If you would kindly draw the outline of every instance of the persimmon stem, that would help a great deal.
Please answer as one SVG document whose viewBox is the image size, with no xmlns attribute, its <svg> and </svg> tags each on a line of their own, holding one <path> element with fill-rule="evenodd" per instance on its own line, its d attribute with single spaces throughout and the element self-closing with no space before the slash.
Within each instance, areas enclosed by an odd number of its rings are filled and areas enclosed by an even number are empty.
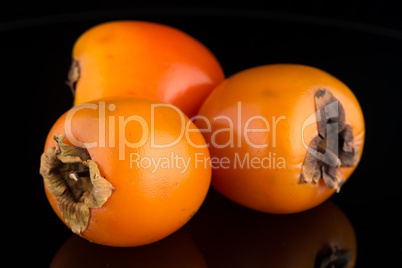
<svg viewBox="0 0 402 268">
<path fill-rule="evenodd" d="M 69 178 L 75 180 L 73 181 L 78 181 L 79 179 L 79 177 L 76 172 L 72 171 L 70 172 L 69 172 L 68 176 Z"/>
<path fill-rule="evenodd" d="M 68 175 L 69 178 L 75 180 L 73 181 L 78 181 L 80 177 L 89 177 L 90 175 L 88 170 L 84 170 L 82 171 L 70 171 Z"/>
</svg>

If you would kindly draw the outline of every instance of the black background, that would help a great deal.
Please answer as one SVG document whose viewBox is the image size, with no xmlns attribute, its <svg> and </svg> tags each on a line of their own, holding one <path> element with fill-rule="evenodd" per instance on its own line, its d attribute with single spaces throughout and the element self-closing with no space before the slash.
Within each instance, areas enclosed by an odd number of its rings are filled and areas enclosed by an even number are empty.
<svg viewBox="0 0 402 268">
<path fill-rule="evenodd" d="M 355 229 L 358 244 L 357 267 L 393 267 L 399 263 L 402 256 L 401 197 L 400 152 L 402 148 L 399 141 L 401 76 L 402 72 L 402 15 L 392 1 L 372 1 L 336 2 L 324 4 L 319 1 L 288 1 L 272 4 L 251 3 L 247 6 L 190 6 L 161 2 L 153 6 L 114 1 L 113 5 L 102 0 L 95 6 L 83 3 L 68 2 L 50 5 L 17 1 L 1 10 L 0 28 L 1 73 L 3 153 L 2 216 L 3 241 L 8 251 L 17 253 L 20 257 L 15 260 L 19 264 L 34 264 L 38 267 L 48 267 L 55 253 L 71 234 L 52 211 L 44 195 L 42 179 L 39 173 L 39 160 L 47 133 L 57 118 L 72 106 L 72 96 L 65 82 L 71 59 L 72 46 L 81 33 L 92 26 L 105 21 L 120 19 L 138 19 L 163 23 L 179 28 L 201 41 L 217 56 L 227 76 L 250 67 L 272 63 L 300 63 L 318 67 L 336 76 L 351 88 L 360 102 L 364 113 L 366 124 L 366 140 L 364 152 L 360 165 L 339 194 L 334 195 L 331 199 L 348 217 Z M 216 202 L 225 211 L 237 214 L 240 221 L 247 221 L 251 212 L 230 202 L 211 189 L 206 204 Z M 205 205 L 186 226 L 189 230 L 201 220 L 209 206 Z M 208 246 L 199 247 L 200 252 L 208 251 Z"/>
</svg>

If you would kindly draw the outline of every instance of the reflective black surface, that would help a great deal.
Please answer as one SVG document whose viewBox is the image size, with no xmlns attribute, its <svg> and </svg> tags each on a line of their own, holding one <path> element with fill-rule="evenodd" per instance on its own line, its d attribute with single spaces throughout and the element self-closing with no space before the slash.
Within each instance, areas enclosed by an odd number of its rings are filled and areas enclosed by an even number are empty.
<svg viewBox="0 0 402 268">
<path fill-rule="evenodd" d="M 100 22 L 117 19 L 140 19 L 164 23 L 178 28 L 192 35 L 210 48 L 220 61 L 227 76 L 246 68 L 269 63 L 302 63 L 326 70 L 347 84 L 354 92 L 361 104 L 365 117 L 367 134 L 364 153 L 360 165 L 339 193 L 331 198 L 330 205 L 351 223 L 357 242 L 356 267 L 394 267 L 402 255 L 401 208 L 402 182 L 400 172 L 400 101 L 402 65 L 402 29 L 399 24 L 392 29 L 377 25 L 311 14 L 294 16 L 286 13 L 247 9 L 224 9 L 142 8 L 80 13 L 76 17 L 69 15 L 28 18 L 19 22 L 6 21 L 0 26 L 2 59 L 3 153 L 7 161 L 3 161 L 2 208 L 3 236 L 7 251 L 19 254 L 18 263 L 47 267 L 52 263 L 53 267 L 128 267 L 139 263 L 146 267 L 158 267 L 158 259 L 177 267 L 231 267 L 275 267 L 275 258 L 281 257 L 286 260 L 311 259 L 322 259 L 328 251 L 323 245 L 311 245 L 315 235 L 324 234 L 327 227 L 312 219 L 319 213 L 320 209 L 286 217 L 258 213 L 236 205 L 211 190 L 203 207 L 180 232 L 154 245 L 136 249 L 113 249 L 89 244 L 73 236 L 53 212 L 46 199 L 39 170 L 39 160 L 47 133 L 54 121 L 72 105 L 72 96 L 65 82 L 71 59 L 71 49 L 76 39 L 83 31 Z M 77 259 L 73 266 L 58 266 L 59 259 Z M 88 253 L 83 260 L 76 256 L 83 251 Z M 96 266 L 89 266 L 88 262 L 94 262 Z M 310 245 L 311 250 L 303 252 Z M 82 248 L 77 254 L 73 251 Z M 167 248 L 171 254 L 166 256 Z"/>
</svg>

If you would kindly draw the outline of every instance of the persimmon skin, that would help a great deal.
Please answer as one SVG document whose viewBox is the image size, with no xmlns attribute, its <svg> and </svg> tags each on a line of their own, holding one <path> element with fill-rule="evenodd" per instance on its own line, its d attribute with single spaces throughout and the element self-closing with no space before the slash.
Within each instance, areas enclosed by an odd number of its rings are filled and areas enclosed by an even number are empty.
<svg viewBox="0 0 402 268">
<path fill-rule="evenodd" d="M 115 96 L 132 96 L 163 101 L 177 106 L 190 118 L 196 114 L 202 103 L 216 85 L 224 79 L 224 73 L 218 60 L 208 48 L 196 39 L 180 30 L 170 26 L 146 21 L 113 21 L 97 25 L 84 32 L 77 40 L 73 48 L 72 57 L 78 62 L 80 70 L 79 78 L 75 90 L 75 105 L 100 98 Z"/>
<path fill-rule="evenodd" d="M 293 213 L 303 211 L 314 207 L 328 199 L 336 190 L 328 188 L 321 180 L 317 183 L 300 184 L 302 166 L 307 153 L 306 145 L 319 134 L 317 124 L 307 124 L 307 128 L 303 126 L 307 119 L 316 112 L 315 101 L 315 95 L 319 89 L 326 89 L 334 95 L 344 107 L 346 116 L 346 123 L 352 126 L 355 145 L 359 153 L 360 159 L 363 149 L 365 130 L 362 111 L 356 98 L 350 89 L 338 79 L 324 71 L 313 67 L 295 64 L 273 64 L 251 68 L 240 72 L 228 78 L 216 88 L 204 103 L 198 114 L 205 118 L 198 118 L 195 122 L 200 129 L 204 129 L 203 134 L 209 145 L 211 156 L 221 158 L 227 157 L 232 165 L 228 168 L 213 168 L 212 186 L 222 194 L 233 201 L 250 208 L 260 211 L 272 213 Z M 284 160 L 285 165 L 262 168 L 233 168 L 233 164 L 237 159 L 244 159 L 248 153 L 250 160 L 254 157 L 261 158 L 270 156 L 278 162 Z M 248 133 L 246 141 L 244 130 L 246 122 L 254 116 L 262 116 L 269 122 L 269 128 L 260 120 L 250 120 L 249 129 L 269 129 L 263 133 Z M 220 148 L 214 144 L 225 145 L 230 138 L 229 132 L 216 133 L 221 130 L 233 128 L 233 145 Z M 340 168 L 346 181 L 355 169 L 355 167 Z M 268 144 L 267 148 L 256 148 L 253 144 L 261 145 Z M 211 123 L 211 131 L 208 132 L 207 121 Z M 230 118 L 232 122 L 231 126 L 224 118 Z M 239 104 L 241 108 L 239 113 Z"/>
<path fill-rule="evenodd" d="M 71 129 L 72 137 L 67 134 L 63 143 L 74 145 L 74 139 L 84 144 L 96 142 L 100 145 L 90 148 L 86 148 L 92 160 L 96 162 L 102 176 L 111 183 L 114 189 L 110 197 L 101 208 L 91 208 L 88 227 L 79 235 L 87 240 L 104 245 L 122 247 L 137 246 L 151 243 L 159 240 L 171 234 L 183 226 L 197 211 L 203 202 L 210 185 L 211 175 L 211 168 L 207 166 L 194 164 L 195 159 L 194 154 L 198 153 L 204 156 L 210 156 L 207 148 L 195 148 L 183 138 L 168 148 L 155 148 L 151 146 L 150 136 L 143 145 L 138 147 L 130 146 L 124 147 L 124 160 L 120 159 L 122 147 L 118 146 L 122 136 L 132 143 L 143 138 L 142 126 L 134 120 L 124 126 L 118 125 L 120 120 L 126 119 L 130 116 L 140 116 L 149 127 L 154 126 L 153 133 L 157 144 L 166 144 L 178 138 L 182 127 L 180 118 L 184 118 L 185 122 L 192 130 L 190 134 L 191 142 L 198 144 L 205 144 L 205 140 L 194 124 L 177 108 L 155 108 L 153 126 L 151 119 L 151 105 L 164 103 L 144 99 L 132 98 L 109 98 L 75 106 L 76 111 L 72 115 L 69 110 L 57 120 L 48 134 L 45 145 L 45 152 L 48 148 L 56 146 L 52 137 L 66 132 L 66 127 Z M 170 157 L 172 153 L 190 161 L 187 169 L 174 166 L 156 169 L 148 168 L 144 164 L 130 163 L 130 155 L 137 154 L 141 157 L 159 158 Z M 102 146 L 99 137 L 99 109 L 85 108 L 85 105 L 99 105 L 104 102 L 105 112 L 105 142 Z M 45 187 L 47 197 L 53 209 L 63 222 L 67 225 L 58 206 L 57 198 Z M 109 128 L 115 132 L 115 139 L 111 138 Z M 66 124 L 67 117 L 71 118 L 71 124 Z"/>
</svg>

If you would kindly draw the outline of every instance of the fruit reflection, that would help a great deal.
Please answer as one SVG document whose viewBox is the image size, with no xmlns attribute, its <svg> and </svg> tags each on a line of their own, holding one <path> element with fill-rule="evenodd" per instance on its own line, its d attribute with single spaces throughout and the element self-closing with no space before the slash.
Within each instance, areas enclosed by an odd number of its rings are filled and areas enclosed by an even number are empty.
<svg viewBox="0 0 402 268">
<path fill-rule="evenodd" d="M 301 213 L 289 215 L 271 215 L 252 211 L 230 203 L 215 197 L 216 200 L 207 199 L 208 201 L 197 216 L 188 227 L 199 247 L 203 249 L 203 253 L 209 267 L 264 267 L 287 268 L 349 268 L 354 267 L 356 259 L 356 239 L 354 229 L 346 216 L 332 201 L 328 201 L 313 209 Z"/>
<path fill-rule="evenodd" d="M 51 263 L 50 268 L 66 268 L 119 267 L 125 268 L 130 267 L 207 267 L 204 259 L 200 252 L 186 232 L 182 230 L 180 230 L 170 236 L 162 240 L 152 244 L 139 247 L 126 248 L 108 247 L 89 242 L 75 235 L 68 238 L 55 255 Z"/>
</svg>

